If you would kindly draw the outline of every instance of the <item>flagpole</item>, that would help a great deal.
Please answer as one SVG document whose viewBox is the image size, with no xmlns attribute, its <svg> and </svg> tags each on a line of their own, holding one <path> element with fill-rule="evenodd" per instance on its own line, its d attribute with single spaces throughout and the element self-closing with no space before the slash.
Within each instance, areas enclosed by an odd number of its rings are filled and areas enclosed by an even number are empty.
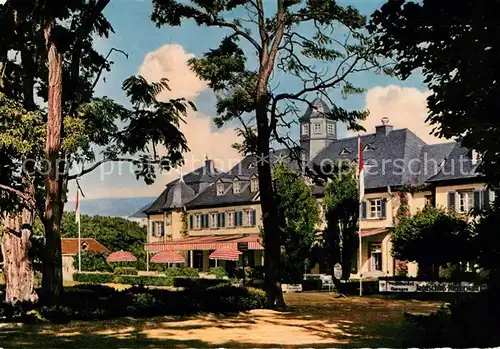
<svg viewBox="0 0 500 349">
<path fill-rule="evenodd" d="M 77 211 L 75 212 L 76 218 L 77 216 L 78 234 L 78 272 L 81 273 L 81 227 L 79 213 L 79 190 L 77 187 Z"/>
<path fill-rule="evenodd" d="M 363 195 L 361 185 L 361 181 L 365 179 L 360 177 L 363 175 L 361 170 L 363 165 L 362 162 L 363 161 L 362 157 L 361 140 L 359 134 L 358 136 L 358 182 L 359 204 L 358 227 L 358 233 L 359 245 L 358 249 L 359 253 L 359 268 L 358 272 L 359 276 L 359 296 L 363 296 L 362 273 L 362 245 L 361 228 L 362 206 Z M 364 185 L 363 190 L 364 192 Z"/>
</svg>

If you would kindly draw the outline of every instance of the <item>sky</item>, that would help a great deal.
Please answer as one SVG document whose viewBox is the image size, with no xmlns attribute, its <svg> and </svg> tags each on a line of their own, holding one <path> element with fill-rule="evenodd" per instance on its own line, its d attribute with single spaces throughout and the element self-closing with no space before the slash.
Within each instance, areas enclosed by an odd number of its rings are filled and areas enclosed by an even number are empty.
<svg viewBox="0 0 500 349">
<path fill-rule="evenodd" d="M 154 197 L 160 194 L 166 183 L 202 165 L 205 157 L 214 159 L 216 168 L 227 170 L 238 162 L 241 157 L 230 145 L 238 141 L 233 124 L 217 130 L 211 119 L 215 116 L 215 94 L 187 67 L 187 60 L 192 57 L 199 57 L 209 49 L 217 47 L 221 39 L 228 31 L 217 28 L 198 27 L 192 22 L 186 22 L 180 27 L 167 27 L 157 28 L 150 18 L 153 4 L 146 0 L 113 0 L 104 11 L 115 31 L 107 40 L 97 40 L 97 49 L 105 56 L 111 47 L 122 50 L 128 54 L 128 59 L 115 51 L 112 55 L 113 65 L 111 72 L 105 74 L 95 90 L 97 95 L 110 97 L 122 103 L 127 103 L 121 87 L 123 80 L 134 74 L 141 74 L 149 81 L 156 81 L 168 77 L 171 90 L 163 92 L 160 98 L 165 99 L 182 97 L 192 100 L 198 108 L 197 112 L 190 112 L 181 128 L 187 139 L 190 152 L 185 155 L 185 164 L 181 169 L 159 174 L 154 184 L 148 186 L 141 180 L 137 180 L 129 164 L 108 164 L 81 178 L 80 183 L 86 198 Z M 409 128 L 424 140 L 430 142 L 446 141 L 437 139 L 430 135 L 431 127 L 425 124 L 427 114 L 426 103 L 427 91 L 418 72 L 405 81 L 368 72 L 359 74 L 353 78 L 353 82 L 367 91 L 362 94 L 342 99 L 337 92 L 329 96 L 339 105 L 348 109 L 368 109 L 371 113 L 362 124 L 368 132 L 373 132 L 383 116 L 387 116 L 395 128 Z M 343 5 L 352 5 L 367 17 L 385 1 L 373 0 L 337 1 Z M 299 82 L 284 74 L 276 74 L 273 81 L 280 89 L 293 91 L 301 88 Z M 339 138 L 350 134 L 344 125 L 338 125 Z M 298 125 L 290 131 L 293 138 L 298 139 Z M 76 196 L 73 182 L 69 188 L 69 198 Z M 274 1 L 266 0 L 267 6 L 271 6 Z M 303 28 L 305 35 L 311 29 Z M 256 64 L 251 59 L 248 64 Z M 233 13 L 235 17 L 241 13 Z"/>
</svg>

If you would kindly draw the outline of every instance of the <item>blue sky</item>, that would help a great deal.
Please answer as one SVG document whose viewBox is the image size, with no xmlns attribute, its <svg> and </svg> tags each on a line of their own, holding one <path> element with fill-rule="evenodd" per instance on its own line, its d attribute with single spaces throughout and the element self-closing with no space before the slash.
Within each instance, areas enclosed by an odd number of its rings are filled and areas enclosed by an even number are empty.
<svg viewBox="0 0 500 349">
<path fill-rule="evenodd" d="M 157 28 L 150 20 L 152 5 L 149 1 L 117 0 L 111 2 L 104 12 L 114 27 L 115 33 L 108 40 L 98 40 L 97 48 L 104 54 L 112 47 L 123 50 L 129 54 L 128 59 L 114 52 L 112 59 L 115 63 L 111 72 L 105 75 L 105 80 L 99 83 L 96 91 L 97 95 L 105 95 L 123 103 L 127 103 L 121 88 L 123 80 L 139 71 L 145 64 L 145 57 L 152 52 L 172 52 L 165 48 L 175 44 L 178 52 L 200 56 L 211 48 L 217 47 L 226 30 L 215 28 L 198 27 L 194 22 L 186 22 L 180 27 L 169 27 Z M 352 79 L 355 84 L 366 89 L 367 93 L 343 99 L 335 92 L 330 96 L 341 106 L 350 109 L 365 109 L 369 107 L 373 111 L 365 127 L 370 128 L 380 120 L 381 113 L 389 115 L 395 127 L 406 127 L 413 122 L 419 128 L 425 118 L 425 88 L 418 73 L 405 82 L 386 76 L 369 73 L 361 73 Z M 136 180 L 134 175 L 130 171 L 107 168 L 108 174 L 103 175 L 103 170 L 88 175 L 81 180 L 82 187 L 88 197 L 125 197 L 134 196 L 141 197 L 158 195 L 166 183 L 178 174 L 162 175 L 153 186 L 147 186 L 142 182 Z M 202 137 L 207 145 L 231 139 L 234 133 L 231 128 L 219 132 L 208 122 L 214 114 L 215 95 L 208 89 L 194 91 L 192 97 L 200 113 L 190 124 L 188 120 L 189 132 L 188 141 L 196 142 Z M 368 16 L 382 5 L 385 1 L 365 0 L 363 1 L 338 1 L 343 5 L 352 5 Z M 293 91 L 300 89 L 299 82 L 283 74 L 277 75 L 274 80 L 279 80 L 280 88 Z M 208 151 L 207 157 L 220 156 L 222 147 L 230 148 L 230 143 L 216 146 L 211 155 Z M 204 147 L 195 144 L 193 149 L 197 158 L 202 158 L 205 154 L 200 154 Z M 339 136 L 345 136 L 346 132 L 345 127 L 339 126 Z M 294 137 L 298 137 L 298 126 L 291 131 Z M 74 195 L 74 187 L 70 186 L 70 198 Z M 270 0 L 264 0 L 270 7 L 274 2 Z M 196 127 L 200 133 L 200 137 L 196 137 Z M 168 64 L 169 56 L 163 58 Z M 159 79 L 164 76 L 153 76 Z"/>
</svg>

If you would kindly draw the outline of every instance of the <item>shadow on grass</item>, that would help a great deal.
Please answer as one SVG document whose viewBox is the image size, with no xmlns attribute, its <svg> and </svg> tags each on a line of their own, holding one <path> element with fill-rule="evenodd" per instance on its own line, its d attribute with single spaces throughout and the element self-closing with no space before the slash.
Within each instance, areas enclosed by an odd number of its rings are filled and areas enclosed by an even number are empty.
<svg viewBox="0 0 500 349">
<path fill-rule="evenodd" d="M 0 342 L 2 346 L 10 348 L 112 348 L 135 347 L 147 348 L 158 347 L 351 347 L 400 347 L 404 312 L 431 312 L 438 306 L 433 303 L 404 300 L 394 300 L 366 297 L 350 297 L 346 299 L 337 299 L 331 294 L 304 294 L 287 296 L 287 301 L 291 306 L 288 312 L 277 312 L 265 310 L 258 310 L 236 314 L 215 315 L 211 314 L 201 314 L 183 317 L 168 316 L 145 319 L 124 318 L 98 322 L 73 322 L 65 325 L 49 324 L 25 325 L 12 328 L 4 327 L 0 328 Z"/>
</svg>

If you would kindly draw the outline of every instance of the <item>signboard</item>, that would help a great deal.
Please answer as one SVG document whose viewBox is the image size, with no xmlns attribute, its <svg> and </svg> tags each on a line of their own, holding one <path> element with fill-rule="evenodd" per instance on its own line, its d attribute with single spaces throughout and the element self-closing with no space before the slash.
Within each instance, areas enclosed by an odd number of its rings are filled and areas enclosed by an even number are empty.
<svg viewBox="0 0 500 349">
<path fill-rule="evenodd" d="M 282 291 L 286 293 L 291 292 L 302 292 L 302 284 L 282 284 Z"/>
<path fill-rule="evenodd" d="M 248 242 L 241 242 L 237 243 L 237 246 L 238 250 L 243 251 L 249 250 L 248 249 Z"/>
<path fill-rule="evenodd" d="M 428 293 L 432 292 L 451 293 L 476 293 L 487 288 L 483 285 L 477 285 L 470 282 L 450 282 L 428 281 L 398 280 L 379 280 L 379 292 L 411 292 Z"/>
<path fill-rule="evenodd" d="M 340 263 L 336 263 L 334 266 L 334 277 L 339 280 L 342 278 L 342 267 Z"/>
</svg>

